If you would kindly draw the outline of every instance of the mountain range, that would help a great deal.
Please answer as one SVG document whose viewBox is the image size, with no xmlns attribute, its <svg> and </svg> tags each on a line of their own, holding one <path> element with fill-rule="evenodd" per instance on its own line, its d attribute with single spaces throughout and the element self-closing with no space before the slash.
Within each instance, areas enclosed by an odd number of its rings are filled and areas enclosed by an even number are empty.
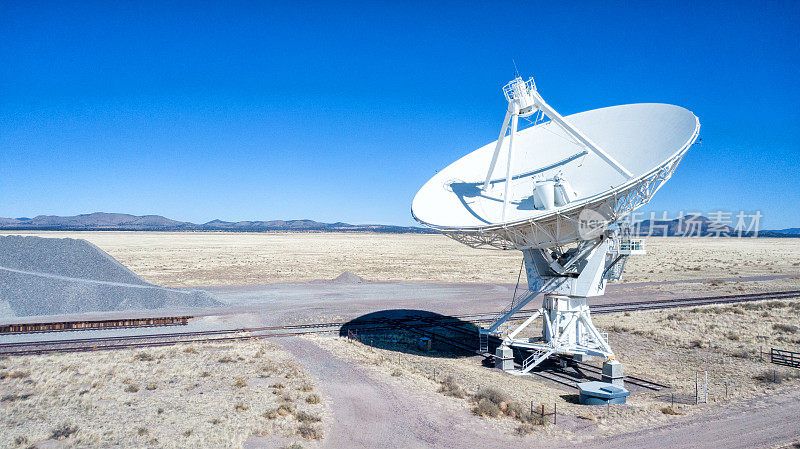
<svg viewBox="0 0 800 449">
<path fill-rule="evenodd" d="M 33 218 L 0 218 L 0 230 L 60 230 L 79 231 L 112 230 L 139 231 L 232 231 L 247 232 L 270 231 L 378 232 L 389 233 L 432 233 L 429 229 L 418 227 L 371 224 L 355 225 L 341 222 L 331 223 L 323 223 L 311 220 L 292 220 L 246 221 L 231 222 L 219 220 L 214 220 L 201 224 L 173 220 L 162 216 L 154 215 L 137 216 L 128 214 L 96 212 L 74 216 L 37 216 Z"/>
<path fill-rule="evenodd" d="M 701 237 L 711 236 L 734 237 L 739 236 L 739 232 L 733 227 L 715 222 L 708 218 L 700 215 L 689 215 L 681 219 L 665 220 L 645 220 L 635 223 L 633 227 L 633 233 L 639 236 L 678 236 Z M 800 228 L 790 228 L 781 230 L 758 230 L 757 237 L 800 237 Z M 750 237 L 754 235 L 753 231 L 741 232 L 742 237 Z"/>
<path fill-rule="evenodd" d="M 223 231 L 246 232 L 281 231 L 407 233 L 434 233 L 429 229 L 421 227 L 371 224 L 325 223 L 305 219 L 295 220 L 245 221 L 234 222 L 215 220 L 200 224 L 169 219 L 163 216 L 153 215 L 136 216 L 128 214 L 96 212 L 74 216 L 54 216 L 44 215 L 31 218 L 0 218 L 0 230 L 53 230 L 76 231 L 114 230 L 135 231 Z M 641 236 L 711 236 L 715 235 L 734 236 L 738 234 L 732 227 L 716 223 L 706 217 L 700 215 L 671 220 L 644 220 L 636 223 L 633 228 L 634 234 Z M 800 237 L 800 228 L 790 228 L 781 230 L 760 230 L 757 236 L 768 237 Z M 743 236 L 752 236 L 750 232 Z"/>
</svg>

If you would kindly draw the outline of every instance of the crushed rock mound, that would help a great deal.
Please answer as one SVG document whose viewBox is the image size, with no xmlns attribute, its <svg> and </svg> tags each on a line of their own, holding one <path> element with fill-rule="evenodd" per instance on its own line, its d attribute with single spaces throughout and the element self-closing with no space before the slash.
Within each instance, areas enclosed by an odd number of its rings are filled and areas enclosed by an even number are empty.
<svg viewBox="0 0 800 449">
<path fill-rule="evenodd" d="M 209 307 L 222 304 L 206 292 L 164 288 L 147 283 L 108 254 L 86 240 L 14 236 L 0 236 L 0 316 L 19 316 L 48 315 L 141 309 Z"/>
<path fill-rule="evenodd" d="M 349 271 L 345 271 L 337 277 L 331 281 L 332 283 L 343 284 L 361 284 L 367 282 L 365 279 L 357 275 L 356 275 Z"/>
<path fill-rule="evenodd" d="M 72 278 L 117 282 L 142 285 L 149 285 L 130 270 L 108 254 L 93 244 L 85 240 L 66 238 L 47 238 L 11 235 L 12 236 L 0 236 L 0 267 L 31 272 L 44 273 Z"/>
</svg>

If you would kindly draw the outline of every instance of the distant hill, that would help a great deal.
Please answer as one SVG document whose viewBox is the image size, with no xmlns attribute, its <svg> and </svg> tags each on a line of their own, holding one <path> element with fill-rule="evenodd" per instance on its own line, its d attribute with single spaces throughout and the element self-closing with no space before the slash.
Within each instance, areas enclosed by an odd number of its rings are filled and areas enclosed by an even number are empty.
<svg viewBox="0 0 800 449">
<path fill-rule="evenodd" d="M 800 237 L 800 228 L 787 228 L 789 229 L 777 230 L 773 230 L 763 231 L 765 232 L 778 234 L 786 236 L 793 236 Z"/>
<path fill-rule="evenodd" d="M 682 219 L 664 220 L 644 220 L 637 223 L 638 226 L 634 226 L 634 233 L 640 236 L 704 236 L 736 236 L 740 235 L 733 227 L 717 223 L 706 217 L 698 215 L 689 215 Z M 759 230 L 757 236 L 762 237 L 800 237 L 800 228 L 791 228 L 782 230 Z M 742 236 L 747 237 L 753 236 L 753 232 L 742 232 Z"/>
<path fill-rule="evenodd" d="M 0 218 L 0 230 L 65 230 L 73 231 L 106 230 L 155 231 L 232 231 L 247 232 L 270 231 L 306 231 L 329 232 L 372 232 L 395 233 L 432 233 L 427 228 L 372 224 L 356 225 L 341 222 L 333 223 L 323 223 L 310 220 L 286 220 L 230 222 L 219 220 L 215 220 L 202 224 L 172 220 L 158 215 L 137 216 L 128 214 L 96 212 L 74 216 L 38 216 L 31 218 Z"/>
<path fill-rule="evenodd" d="M 202 224 L 172 220 L 158 215 L 137 216 L 128 214 L 96 212 L 74 216 L 39 216 L 31 218 L 0 218 L 0 230 L 55 230 L 78 231 L 113 230 L 138 231 L 222 231 L 245 232 L 286 231 L 331 232 L 421 233 L 434 233 L 430 228 L 373 224 L 324 223 L 311 220 L 284 220 L 228 222 L 216 219 Z M 736 236 L 737 232 L 732 227 L 715 223 L 706 216 L 686 216 L 681 220 L 644 220 L 638 223 L 637 234 L 641 236 L 709 236 L 720 235 Z M 762 230 L 757 234 L 761 237 L 800 237 L 800 227 L 780 230 Z"/>
<path fill-rule="evenodd" d="M 734 235 L 736 232 L 732 227 L 716 223 L 706 217 L 697 215 L 690 215 L 682 219 L 664 220 L 644 220 L 635 224 L 634 229 L 638 235 L 667 236 L 697 236 L 720 235 Z"/>
</svg>

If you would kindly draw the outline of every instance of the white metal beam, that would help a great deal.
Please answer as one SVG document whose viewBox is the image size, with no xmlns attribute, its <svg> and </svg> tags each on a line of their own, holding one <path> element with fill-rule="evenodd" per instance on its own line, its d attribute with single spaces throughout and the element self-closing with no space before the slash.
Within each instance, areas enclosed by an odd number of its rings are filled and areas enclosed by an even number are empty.
<svg viewBox="0 0 800 449">
<path fill-rule="evenodd" d="M 506 339 L 508 341 L 513 340 L 519 332 L 520 332 L 537 319 L 543 314 L 543 310 L 539 309 L 527 319 L 518 327 L 507 336 Z"/>
<path fill-rule="evenodd" d="M 509 108 L 506 113 L 496 145 L 490 165 L 483 187 L 484 192 L 488 189 L 491 177 L 493 173 L 499 154 L 504 138 L 507 132 L 507 130 L 512 113 L 510 107 Z"/>
<path fill-rule="evenodd" d="M 623 166 L 615 159 L 603 150 L 569 122 L 555 110 L 547 104 L 537 91 L 533 90 L 531 92 L 535 100 L 536 106 L 541 110 L 555 123 L 561 127 L 575 138 L 588 149 L 594 153 L 616 170 L 628 179 L 634 178 L 633 174 Z"/>
<path fill-rule="evenodd" d="M 512 175 L 511 170 L 512 170 L 513 148 L 514 138 L 517 131 L 518 123 L 518 115 L 515 110 L 511 118 L 511 129 L 509 139 L 509 145 L 507 165 L 504 194 L 504 201 L 501 221 L 506 222 L 506 212 L 509 201 L 509 190 L 512 179 Z"/>
</svg>

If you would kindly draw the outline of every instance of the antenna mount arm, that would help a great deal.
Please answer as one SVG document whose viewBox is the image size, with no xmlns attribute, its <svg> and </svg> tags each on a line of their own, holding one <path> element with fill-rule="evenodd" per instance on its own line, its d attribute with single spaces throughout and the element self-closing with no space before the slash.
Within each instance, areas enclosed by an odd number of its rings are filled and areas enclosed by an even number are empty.
<svg viewBox="0 0 800 449">
<path fill-rule="evenodd" d="M 584 146 L 603 160 L 627 179 L 634 178 L 633 174 L 620 163 L 596 144 L 570 123 L 562 116 L 545 102 L 536 90 L 530 90 L 537 107 L 554 122 L 580 142 Z"/>
</svg>

